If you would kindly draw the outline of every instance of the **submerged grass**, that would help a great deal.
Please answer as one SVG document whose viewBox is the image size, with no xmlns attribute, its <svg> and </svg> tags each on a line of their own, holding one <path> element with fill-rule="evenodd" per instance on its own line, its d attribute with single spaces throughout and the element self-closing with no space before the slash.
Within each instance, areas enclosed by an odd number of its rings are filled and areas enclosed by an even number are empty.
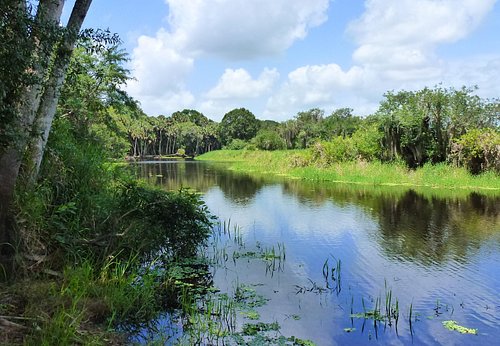
<svg viewBox="0 0 500 346">
<path fill-rule="evenodd" d="M 461 189 L 466 191 L 479 190 L 496 194 L 500 193 L 500 177 L 492 172 L 487 172 L 477 176 L 471 175 L 466 169 L 454 167 L 444 164 L 430 165 L 414 170 L 408 169 L 404 164 L 398 163 L 385 164 L 376 161 L 370 162 L 363 161 L 347 162 L 338 162 L 326 166 L 315 164 L 307 150 L 267 151 L 225 150 L 219 150 L 203 154 L 195 159 L 200 160 L 230 163 L 229 168 L 233 170 L 265 174 L 283 175 L 292 178 L 317 181 L 326 181 L 379 186 L 404 186 L 416 188 L 449 189 Z"/>
</svg>

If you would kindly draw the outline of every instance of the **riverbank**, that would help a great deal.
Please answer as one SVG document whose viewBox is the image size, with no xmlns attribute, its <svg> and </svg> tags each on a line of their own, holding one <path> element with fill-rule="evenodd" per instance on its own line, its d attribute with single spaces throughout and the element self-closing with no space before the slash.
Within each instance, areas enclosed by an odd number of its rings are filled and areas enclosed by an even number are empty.
<svg viewBox="0 0 500 346">
<path fill-rule="evenodd" d="M 105 165 L 108 169 L 101 170 L 102 184 L 93 189 L 80 190 L 79 198 L 60 206 L 54 213 L 40 210 L 38 216 L 33 210 L 40 204 L 47 205 L 47 187 L 41 185 L 28 191 L 19 191 L 19 215 L 27 217 L 18 222 L 25 228 L 27 245 L 18 251 L 15 270 L 9 275 L 7 269 L 0 266 L 0 345 L 71 345 L 75 344 L 96 345 L 127 345 L 132 335 L 169 309 L 179 308 L 183 279 L 193 283 L 193 277 L 186 278 L 183 273 L 199 267 L 199 249 L 204 246 L 212 231 L 212 217 L 198 195 L 186 191 L 168 192 L 134 179 L 124 172 Z M 79 204 L 88 200 L 89 208 L 82 208 Z M 87 222 L 89 212 L 93 223 Z M 73 188 L 81 186 L 74 182 Z M 93 168 L 89 163 L 85 168 Z"/>
<path fill-rule="evenodd" d="M 307 150 L 269 151 L 225 150 L 219 150 L 207 153 L 197 157 L 196 160 L 220 162 L 228 162 L 230 170 L 285 176 L 296 179 L 380 186 L 401 186 L 423 188 L 464 189 L 462 190 L 500 192 L 500 177 L 496 174 L 489 172 L 476 176 L 471 175 L 466 169 L 454 167 L 444 164 L 430 165 L 414 170 L 408 169 L 404 164 L 357 161 L 358 162 L 341 162 L 328 165 L 317 165 Z"/>
</svg>

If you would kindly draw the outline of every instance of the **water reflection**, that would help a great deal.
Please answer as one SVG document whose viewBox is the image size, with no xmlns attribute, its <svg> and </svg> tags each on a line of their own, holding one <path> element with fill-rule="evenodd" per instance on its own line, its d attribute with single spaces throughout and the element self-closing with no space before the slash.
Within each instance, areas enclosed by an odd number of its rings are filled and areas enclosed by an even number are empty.
<svg viewBox="0 0 500 346">
<path fill-rule="evenodd" d="M 378 222 L 380 233 L 375 237 L 387 255 L 407 260 L 418 261 L 424 264 L 441 263 L 450 258 L 463 259 L 474 254 L 482 242 L 488 241 L 499 236 L 500 228 L 500 197 L 489 197 L 473 192 L 464 197 L 426 195 L 422 193 L 418 193 L 411 189 L 403 190 L 392 188 L 374 188 L 344 185 L 323 184 L 319 185 L 305 182 L 290 181 L 283 183 L 284 192 L 295 196 L 304 203 L 312 202 L 319 206 L 330 200 L 341 207 L 353 204 L 362 208 Z"/>
<path fill-rule="evenodd" d="M 140 165 L 136 167 L 142 176 L 173 190 L 188 186 L 205 193 L 204 200 L 216 215 L 242 227 L 243 240 L 249 247 L 244 251 L 257 251 L 251 246 L 258 242 L 265 248 L 281 243 L 286 245 L 286 261 L 274 275 L 268 275 L 266 265 L 243 257 L 213 275 L 218 287 L 231 290 L 236 282 L 260 284 L 259 289 L 272 300 L 261 312 L 263 318 L 280 321 L 283 333 L 311 339 L 322 345 L 370 343 L 376 334 L 384 344 L 434 343 L 466 345 L 477 342 L 494 342 L 500 319 L 500 304 L 497 290 L 500 285 L 500 272 L 497 263 L 500 259 L 500 198 L 475 193 L 449 192 L 317 183 L 247 175 L 229 171 L 221 165 L 191 162 Z M 391 288 L 400 305 L 403 319 L 411 304 L 420 317 L 413 326 L 415 333 L 413 340 L 406 325 L 401 326 L 399 332 L 374 330 L 369 324 L 360 332 L 365 323 L 350 318 L 350 310 L 363 311 L 362 298 L 369 305 L 384 293 L 385 285 Z M 342 293 L 330 295 L 297 294 L 297 287 L 309 288 L 322 283 L 322 266 L 331 255 L 342 260 Z M 457 320 L 462 324 L 479 329 L 482 334 L 475 339 L 446 331 L 440 322 L 444 318 Z M 359 332 L 346 334 L 343 327 L 355 327 Z M 301 315 L 300 321 L 295 322 L 289 318 L 293 315 Z"/>
<path fill-rule="evenodd" d="M 169 190 L 178 190 L 184 187 L 189 187 L 201 192 L 207 192 L 211 187 L 218 186 L 223 192 L 225 197 L 235 203 L 244 205 L 250 202 L 258 192 L 265 184 L 264 178 L 253 178 L 248 175 L 232 172 L 223 168 L 223 166 L 213 165 L 208 166 L 198 162 L 189 160 L 183 160 L 181 161 L 146 161 L 140 162 L 134 165 L 138 176 L 147 178 L 156 184 L 164 187 Z"/>
</svg>

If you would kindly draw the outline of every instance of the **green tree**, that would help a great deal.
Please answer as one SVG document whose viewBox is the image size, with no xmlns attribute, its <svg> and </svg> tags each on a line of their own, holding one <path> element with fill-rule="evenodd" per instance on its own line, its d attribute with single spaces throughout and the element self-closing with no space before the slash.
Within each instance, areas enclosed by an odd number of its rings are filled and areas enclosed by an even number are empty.
<svg viewBox="0 0 500 346">
<path fill-rule="evenodd" d="M 493 170 L 500 174 L 500 131 L 492 129 L 473 129 L 460 137 L 453 140 L 452 149 L 450 156 L 450 161 L 456 165 L 466 167 L 471 173 L 476 174 L 488 170 Z"/>
<path fill-rule="evenodd" d="M 329 116 L 325 118 L 322 123 L 321 130 L 322 134 L 321 135 L 323 139 L 327 140 L 333 137 L 340 136 L 344 138 L 353 134 L 358 128 L 361 122 L 361 118 L 353 115 L 353 109 L 349 108 L 341 108 L 336 110 Z"/>
<path fill-rule="evenodd" d="M 91 0 L 76 0 L 67 26 L 63 31 L 59 26 L 64 0 L 39 0 L 36 13 L 33 19 L 31 7 L 23 0 L 7 0 L 0 3 L 0 31 L 7 39 L 2 45 L 0 66 L 2 75 L 8 74 L 13 62 L 19 62 L 20 66 L 15 67 L 13 76 L 7 78 L 7 82 L 1 88 L 0 98 L 5 99 L 5 94 L 15 98 L 8 101 L 7 107 L 1 107 L 8 112 L 1 117 L 8 121 L 2 125 L 1 135 L 6 134 L 8 139 L 0 140 L 3 144 L 0 150 L 0 179 L 1 183 L 0 194 L 0 256 L 6 254 L 11 257 L 11 249 L 16 237 L 14 229 L 9 223 L 11 204 L 23 157 L 29 156 L 26 149 L 32 133 L 36 133 L 33 129 L 33 122 L 44 124 L 50 129 L 61 87 L 75 42 L 84 19 L 91 4 Z M 17 57 L 11 61 L 4 58 Z M 22 82 L 19 84 L 10 83 L 13 81 Z"/>
<path fill-rule="evenodd" d="M 477 89 L 464 87 L 460 89 L 437 87 L 433 89 L 426 88 L 416 91 L 387 92 L 375 116 L 383 133 L 382 144 L 382 159 L 391 160 L 403 159 L 411 167 L 420 166 L 429 161 L 434 163 L 446 161 L 451 151 L 452 140 L 475 128 L 482 128 L 495 126 L 495 108 L 493 103 L 486 102 L 473 93 Z"/>
<path fill-rule="evenodd" d="M 234 109 L 224 115 L 219 128 L 221 140 L 224 145 L 229 144 L 234 139 L 239 139 L 247 141 L 255 136 L 259 128 L 259 122 L 254 115 L 248 110 L 244 108 L 237 109 Z"/>
<path fill-rule="evenodd" d="M 298 113 L 295 118 L 297 125 L 298 131 L 296 139 L 297 139 L 297 147 L 302 148 L 306 148 L 310 146 L 321 137 L 321 127 L 324 116 L 324 111 L 317 108 L 314 108 L 307 111 Z"/>
<path fill-rule="evenodd" d="M 286 148 L 286 144 L 282 137 L 274 130 L 266 129 L 261 129 L 257 134 L 252 141 L 258 149 L 265 150 L 280 150 Z"/>
</svg>

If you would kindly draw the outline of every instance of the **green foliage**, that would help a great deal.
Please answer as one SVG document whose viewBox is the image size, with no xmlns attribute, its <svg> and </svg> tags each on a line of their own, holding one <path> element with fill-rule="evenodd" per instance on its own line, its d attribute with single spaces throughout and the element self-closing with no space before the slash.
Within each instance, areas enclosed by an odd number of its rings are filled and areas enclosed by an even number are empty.
<svg viewBox="0 0 500 346">
<path fill-rule="evenodd" d="M 123 185 L 119 194 L 119 209 L 122 214 L 122 221 L 129 226 L 125 231 L 123 245 L 147 255 L 152 255 L 160 250 L 169 258 L 191 257 L 195 255 L 198 247 L 208 239 L 211 227 L 211 220 L 207 208 L 197 195 L 181 189 L 178 193 L 169 193 L 161 190 L 139 185 L 135 181 Z"/>
<path fill-rule="evenodd" d="M 329 116 L 324 119 L 322 125 L 322 139 L 328 140 L 336 136 L 340 136 L 344 137 L 350 136 L 357 130 L 359 126 L 362 121 L 362 119 L 353 115 L 353 109 L 349 108 L 341 108 L 336 110 Z"/>
<path fill-rule="evenodd" d="M 260 130 L 257 134 L 252 141 L 258 149 L 265 150 L 281 150 L 286 148 L 286 145 L 283 139 L 279 135 L 276 131 L 270 130 Z"/>
<path fill-rule="evenodd" d="M 457 331 L 463 334 L 472 334 L 476 335 L 478 334 L 478 330 L 476 329 L 464 327 L 460 325 L 455 321 L 451 320 L 447 320 L 449 321 L 443 321 L 443 326 L 447 329 L 451 331 Z"/>
<path fill-rule="evenodd" d="M 458 90 L 451 88 L 436 87 L 433 89 L 425 88 L 419 91 L 409 91 L 389 92 L 384 95 L 385 99 L 381 104 L 373 120 L 378 122 L 381 133 L 383 133 L 381 158 L 388 161 L 402 159 L 411 167 L 421 166 L 427 162 L 437 163 L 446 161 L 450 153 L 452 140 L 475 128 L 482 128 L 498 126 L 498 113 L 494 111 L 497 102 L 484 101 L 474 94 L 475 88 L 463 88 Z"/>
<path fill-rule="evenodd" d="M 2 40 L 0 47 L 0 153 L 10 143 L 16 139 L 16 130 L 13 122 L 17 119 L 16 106 L 24 86 L 30 83 L 30 77 L 27 71 L 31 61 L 32 44 L 27 33 L 33 22 L 33 18 L 19 8 L 19 1 L 7 0 L 0 5 L 0 36 Z"/>
<path fill-rule="evenodd" d="M 368 161 L 373 161 L 379 159 L 382 151 L 381 145 L 383 134 L 379 131 L 377 127 L 370 124 L 366 124 L 353 133 L 351 139 L 356 151 L 358 158 Z"/>
<path fill-rule="evenodd" d="M 310 149 L 312 153 L 313 160 L 321 165 L 331 165 L 332 163 L 339 162 L 349 161 L 353 160 L 356 156 L 356 151 L 353 145 L 353 141 L 349 138 L 344 139 L 344 138 L 339 136 L 334 138 L 329 142 L 318 142 L 313 145 Z"/>
<path fill-rule="evenodd" d="M 61 36 L 62 29 L 54 23 L 44 20 L 43 16 L 36 16 L 35 11 L 31 11 L 32 4 L 26 4 L 26 1 L 10 0 L 3 0 L 0 5 L 0 36 L 1 40 L 0 51 L 0 155 L 6 146 L 19 141 L 20 136 L 24 137 L 28 130 L 27 125 L 19 120 L 27 114 L 19 114 L 19 106 L 23 102 L 22 98 L 27 88 L 42 81 L 43 73 L 38 75 L 38 71 L 48 70 L 49 60 L 45 58 L 50 55 L 55 44 Z"/>
<path fill-rule="evenodd" d="M 220 136 L 223 144 L 228 144 L 234 139 L 246 140 L 247 141 L 253 138 L 256 134 L 259 128 L 259 122 L 250 111 L 244 108 L 237 109 L 234 109 L 225 114 L 219 126 Z"/>
<path fill-rule="evenodd" d="M 491 170 L 500 173 L 500 132 L 492 129 L 474 129 L 458 138 L 453 141 L 450 159 L 458 166 L 465 166 L 472 174 L 477 174 L 484 171 Z"/>
<path fill-rule="evenodd" d="M 296 123 L 296 134 L 294 148 L 306 148 L 310 146 L 320 138 L 321 134 L 321 127 L 324 114 L 324 111 L 317 108 L 313 108 L 305 112 L 300 112 L 296 115 L 295 119 Z"/>
<path fill-rule="evenodd" d="M 224 147 L 225 149 L 230 150 L 240 150 L 245 149 L 248 145 L 249 143 L 243 140 L 239 139 L 232 139 L 229 143 L 229 144 Z"/>
</svg>

